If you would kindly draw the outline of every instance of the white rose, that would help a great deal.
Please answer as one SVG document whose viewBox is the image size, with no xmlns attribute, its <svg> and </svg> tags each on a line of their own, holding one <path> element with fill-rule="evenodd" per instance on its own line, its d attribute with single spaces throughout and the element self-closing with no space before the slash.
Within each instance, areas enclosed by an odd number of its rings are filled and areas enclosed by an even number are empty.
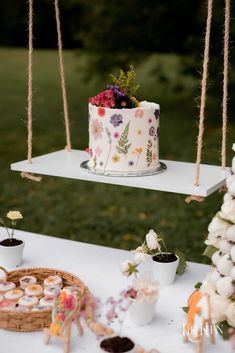
<svg viewBox="0 0 235 353">
<path fill-rule="evenodd" d="M 160 249 L 160 246 L 157 233 L 153 230 L 151 229 L 147 235 L 146 233 L 146 242 L 149 249 L 152 250 Z"/>
<path fill-rule="evenodd" d="M 232 282 L 232 277 L 228 276 L 227 277 L 223 277 L 218 280 L 216 284 L 216 289 L 219 295 L 220 294 L 222 297 L 227 298 L 228 298 L 232 296 L 234 292 L 234 288 Z"/>
<path fill-rule="evenodd" d="M 231 241 L 235 242 L 235 225 L 233 225 L 229 227 L 226 231 L 225 235 L 228 240 Z"/>
<path fill-rule="evenodd" d="M 231 302 L 229 299 L 224 298 L 217 294 L 211 294 L 210 297 L 211 309 L 212 319 L 214 323 L 218 323 L 222 322 L 226 320 L 226 311 L 228 308 Z"/>
<path fill-rule="evenodd" d="M 223 196 L 223 201 L 226 202 L 227 201 L 231 201 L 233 199 L 232 195 L 228 194 L 230 193 L 225 193 L 224 198 Z"/>
<path fill-rule="evenodd" d="M 228 191 L 231 195 L 235 195 L 235 180 L 233 180 L 228 186 Z"/>
<path fill-rule="evenodd" d="M 233 174 L 229 174 L 226 179 L 226 184 L 227 188 L 231 185 L 234 180 L 235 182 L 235 176 Z"/>
<path fill-rule="evenodd" d="M 232 247 L 232 246 L 231 242 L 230 242 L 226 240 L 220 240 L 218 244 L 219 248 L 220 251 L 224 254 L 225 254 L 229 253 Z"/>
<path fill-rule="evenodd" d="M 223 217 L 232 222 L 235 223 L 235 200 L 229 200 L 231 201 L 227 201 L 222 205 L 221 209 Z"/>
<path fill-rule="evenodd" d="M 227 276 L 229 275 L 231 270 L 233 267 L 233 263 L 230 259 L 230 255 L 228 254 L 225 255 L 224 254 L 218 262 L 217 265 L 217 269 L 221 275 Z"/>
<path fill-rule="evenodd" d="M 9 211 L 7 214 L 7 218 L 8 218 L 13 221 L 14 220 L 18 220 L 23 218 L 22 214 L 18 211 Z"/>
<path fill-rule="evenodd" d="M 219 248 L 219 243 L 221 239 L 221 235 L 220 237 L 216 232 L 210 233 L 209 232 L 207 239 L 205 240 L 205 244 L 207 245 L 211 245 L 217 248 Z"/>
<path fill-rule="evenodd" d="M 227 321 L 230 326 L 235 327 L 235 302 L 231 302 L 226 311 L 226 315 Z"/>
<path fill-rule="evenodd" d="M 234 175 L 235 173 L 235 157 L 233 157 L 232 162 L 232 171 Z"/>
<path fill-rule="evenodd" d="M 231 270 L 230 275 L 234 281 L 235 279 L 235 266 L 233 266 L 232 270 Z"/>
<path fill-rule="evenodd" d="M 231 249 L 230 254 L 233 262 L 235 262 L 235 245 L 233 245 L 233 247 Z"/>
<path fill-rule="evenodd" d="M 203 281 L 201 287 L 200 286 L 200 291 L 203 292 L 210 294 L 210 295 L 215 293 L 216 288 L 215 287 L 212 282 L 210 277 L 211 273 L 209 273 Z"/>
<path fill-rule="evenodd" d="M 214 265 L 218 265 L 217 264 L 221 258 L 220 251 L 216 251 L 212 256 L 211 259 Z"/>
<path fill-rule="evenodd" d="M 233 143 L 232 148 L 233 151 L 235 151 L 235 143 Z"/>
<path fill-rule="evenodd" d="M 225 232 L 229 225 L 228 223 L 217 216 L 215 216 L 212 220 L 208 227 L 209 234 L 210 233 L 217 233 L 217 235 L 223 235 Z"/>
<path fill-rule="evenodd" d="M 217 281 L 221 278 L 220 274 L 216 269 L 211 272 L 210 277 L 211 283 L 215 286 Z"/>
</svg>

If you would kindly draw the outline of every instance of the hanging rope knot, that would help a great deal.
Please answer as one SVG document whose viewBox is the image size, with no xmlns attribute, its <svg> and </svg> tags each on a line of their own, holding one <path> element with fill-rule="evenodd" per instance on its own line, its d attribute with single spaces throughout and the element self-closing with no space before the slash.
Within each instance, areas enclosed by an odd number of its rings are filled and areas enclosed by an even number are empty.
<svg viewBox="0 0 235 353">
<path fill-rule="evenodd" d="M 193 201 L 202 202 L 206 199 L 205 198 L 201 196 L 192 195 L 188 196 L 185 200 L 185 202 L 189 204 L 190 203 Z"/>
<path fill-rule="evenodd" d="M 42 178 L 41 176 L 35 176 L 34 174 L 27 172 L 21 172 L 20 174 L 22 178 L 26 178 L 33 181 L 40 182 L 41 182 Z"/>
</svg>

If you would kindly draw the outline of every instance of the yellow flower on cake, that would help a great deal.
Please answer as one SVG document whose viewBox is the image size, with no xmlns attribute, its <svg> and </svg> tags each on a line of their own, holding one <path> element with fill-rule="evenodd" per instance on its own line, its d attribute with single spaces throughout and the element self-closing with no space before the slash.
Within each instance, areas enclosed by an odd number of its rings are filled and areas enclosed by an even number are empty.
<svg viewBox="0 0 235 353">
<path fill-rule="evenodd" d="M 60 334 L 61 332 L 61 325 L 60 325 L 56 323 L 52 323 L 50 327 L 50 331 L 56 336 Z"/>
<path fill-rule="evenodd" d="M 120 156 L 118 155 L 113 155 L 112 160 L 115 164 L 116 163 L 120 161 Z"/>
<path fill-rule="evenodd" d="M 22 219 L 23 218 L 22 214 L 18 211 L 9 211 L 7 214 L 7 218 L 8 218 L 13 221 L 16 220 Z"/>
</svg>

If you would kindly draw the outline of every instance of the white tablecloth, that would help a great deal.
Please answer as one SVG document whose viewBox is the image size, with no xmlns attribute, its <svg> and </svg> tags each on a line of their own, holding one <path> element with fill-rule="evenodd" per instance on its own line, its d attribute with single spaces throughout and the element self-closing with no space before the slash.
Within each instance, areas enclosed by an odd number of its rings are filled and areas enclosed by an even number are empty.
<svg viewBox="0 0 235 353">
<path fill-rule="evenodd" d="M 120 273 L 118 265 L 124 260 L 130 257 L 130 253 L 126 251 L 82 243 L 20 231 L 16 231 L 16 237 L 26 241 L 23 267 L 51 267 L 69 271 L 81 278 L 88 286 L 92 293 L 104 301 L 111 295 L 116 295 L 127 286 L 127 280 Z M 150 325 L 136 328 L 130 325 L 127 319 L 122 332 L 147 349 L 156 348 L 162 353 L 193 353 L 197 351 L 193 343 L 184 344 L 182 340 L 182 326 L 186 317 L 181 308 L 186 305 L 188 296 L 192 293 L 195 283 L 202 280 L 209 269 L 208 266 L 189 262 L 186 273 L 182 276 L 178 277 L 174 285 L 162 288 L 160 292 L 160 298 L 157 304 L 155 320 Z M 63 352 L 62 342 L 53 338 L 51 342 L 47 347 L 43 343 L 43 333 L 19 333 L 0 330 L 0 353 L 46 353 Z M 98 353 L 98 340 L 87 328 L 83 337 L 78 337 L 75 329 L 73 327 L 71 352 L 90 353 Z M 222 352 L 227 353 L 231 351 L 229 343 L 225 342 L 217 336 L 216 346 L 212 346 L 207 338 L 204 353 L 217 353 Z"/>
</svg>

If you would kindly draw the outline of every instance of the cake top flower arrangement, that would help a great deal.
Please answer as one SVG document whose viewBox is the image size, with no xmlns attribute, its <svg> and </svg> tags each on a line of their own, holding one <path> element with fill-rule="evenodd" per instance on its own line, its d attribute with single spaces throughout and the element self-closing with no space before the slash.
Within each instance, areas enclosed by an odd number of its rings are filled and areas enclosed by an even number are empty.
<svg viewBox="0 0 235 353">
<path fill-rule="evenodd" d="M 135 96 L 137 90 L 140 86 L 135 84 L 136 75 L 133 66 L 130 66 L 130 69 L 126 72 L 122 70 L 119 71 L 119 77 L 112 74 L 110 75 L 112 83 L 108 84 L 106 90 L 101 92 L 95 96 L 89 99 L 89 103 L 96 106 L 101 107 L 117 109 L 125 109 L 123 108 L 129 109 L 138 107 L 139 103 Z"/>
</svg>

